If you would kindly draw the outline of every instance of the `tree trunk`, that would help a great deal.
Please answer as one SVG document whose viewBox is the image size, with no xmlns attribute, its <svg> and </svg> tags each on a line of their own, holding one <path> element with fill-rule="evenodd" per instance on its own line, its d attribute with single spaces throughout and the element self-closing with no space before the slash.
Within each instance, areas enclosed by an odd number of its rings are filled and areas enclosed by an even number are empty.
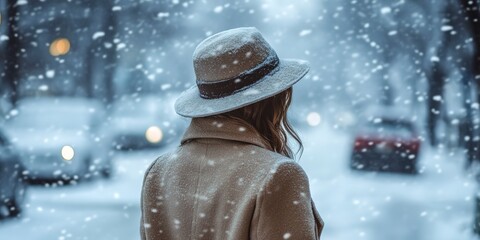
<svg viewBox="0 0 480 240">
<path fill-rule="evenodd" d="M 429 137 L 429 141 L 432 146 L 436 146 L 438 143 L 436 128 L 440 118 L 441 108 L 441 97 L 439 100 L 438 96 L 443 96 L 443 90 L 445 82 L 445 73 L 442 66 L 439 62 L 434 62 L 430 76 L 429 83 L 428 95 L 427 106 L 428 109 L 427 114 L 427 125 Z"/>
<path fill-rule="evenodd" d="M 6 18 L 4 18 L 7 25 L 7 34 L 8 38 L 6 46 L 6 53 L 4 75 L 2 81 L 8 89 L 6 92 L 9 99 L 13 106 L 15 106 L 18 100 L 19 74 L 20 42 L 19 40 L 18 25 L 19 16 L 18 7 L 15 0 L 7 1 L 7 14 Z"/>
<path fill-rule="evenodd" d="M 116 66 L 117 60 L 116 62 L 117 56 L 116 45 L 114 44 L 112 48 L 107 49 L 104 69 L 105 73 L 104 77 L 105 81 L 105 99 L 107 103 L 111 103 L 114 98 L 114 78 Z M 111 1 L 106 1 L 102 8 L 105 12 L 106 18 L 106 38 L 107 42 L 114 43 L 114 40 L 117 33 L 117 17 L 115 11 L 111 11 L 113 5 Z"/>
<path fill-rule="evenodd" d="M 471 69 L 472 76 L 468 76 L 470 81 L 475 84 L 477 95 L 475 101 L 478 104 L 480 101 L 480 13 L 479 4 L 477 0 L 460 0 L 461 3 L 463 14 L 462 14 L 465 18 L 466 23 L 466 27 L 471 35 L 473 44 L 473 52 L 472 56 L 471 65 L 466 69 Z M 476 127 L 472 122 L 469 128 L 471 138 L 469 142 L 466 147 L 467 151 L 468 163 L 480 160 L 480 154 L 478 150 L 478 124 Z M 467 107 L 467 111 L 471 111 L 471 105 L 473 102 Z"/>
</svg>

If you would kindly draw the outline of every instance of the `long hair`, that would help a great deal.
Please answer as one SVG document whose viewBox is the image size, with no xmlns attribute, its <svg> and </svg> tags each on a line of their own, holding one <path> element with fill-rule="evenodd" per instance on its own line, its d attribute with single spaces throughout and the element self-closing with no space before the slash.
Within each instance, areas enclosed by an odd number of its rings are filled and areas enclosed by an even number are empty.
<svg viewBox="0 0 480 240">
<path fill-rule="evenodd" d="M 288 138 L 289 134 L 298 144 L 298 149 L 295 154 L 296 155 L 303 152 L 303 144 L 298 134 L 294 130 L 288 120 L 287 113 L 289 107 L 292 99 L 292 87 L 276 95 L 258 102 L 220 115 L 221 116 L 245 121 L 254 127 L 260 134 L 263 140 L 272 151 L 276 152 L 292 159 L 294 159 L 294 153 L 289 145 Z"/>
</svg>

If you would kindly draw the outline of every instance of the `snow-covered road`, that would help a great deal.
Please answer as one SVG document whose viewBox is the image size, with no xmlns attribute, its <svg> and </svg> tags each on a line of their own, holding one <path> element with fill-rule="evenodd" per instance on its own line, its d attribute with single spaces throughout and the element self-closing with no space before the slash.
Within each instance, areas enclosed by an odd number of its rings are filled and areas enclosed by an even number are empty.
<svg viewBox="0 0 480 240">
<path fill-rule="evenodd" d="M 303 131 L 302 138 L 304 142 L 305 151 L 300 163 L 305 169 L 310 179 L 312 195 L 318 209 L 326 224 L 323 235 L 324 239 L 348 240 L 355 239 L 382 240 L 455 240 L 474 239 L 471 233 L 474 201 L 473 196 L 476 186 L 474 181 L 462 169 L 464 162 L 460 153 L 451 154 L 443 153 L 439 150 L 432 150 L 425 146 L 420 157 L 420 168 L 422 173 L 417 175 L 408 175 L 351 171 L 348 166 L 353 140 L 351 136 L 341 131 L 337 131 L 323 125 L 314 131 Z"/>
<path fill-rule="evenodd" d="M 324 124 L 316 128 L 300 130 L 305 146 L 305 151 L 300 161 L 310 178 L 312 195 L 319 211 L 326 223 L 323 239 L 347 240 L 356 239 L 381 240 L 451 240 L 474 239 L 471 235 L 471 228 L 473 213 L 473 196 L 476 186 L 472 178 L 467 176 L 462 170 L 463 159 L 458 153 L 451 155 L 442 152 L 425 149 L 421 157 L 422 174 L 417 175 L 379 174 L 364 172 L 353 172 L 348 168 L 351 140 L 350 136 L 341 131 L 335 131 Z M 0 239 L 17 240 L 58 240 L 62 239 L 97 240 L 131 240 L 139 239 L 139 202 L 141 183 L 144 171 L 151 161 L 161 154 L 163 150 L 131 153 L 118 153 L 115 158 L 116 174 L 111 180 L 96 179 L 88 182 L 82 182 L 75 186 L 66 186 L 51 188 L 40 186 L 31 187 L 27 200 L 28 206 L 22 218 L 0 222 Z"/>
<path fill-rule="evenodd" d="M 144 171 L 148 166 L 162 151 L 144 151 L 135 153 L 118 153 L 115 158 L 116 172 L 111 180 L 97 179 L 87 182 L 81 182 L 75 186 L 66 186 L 51 188 L 45 188 L 41 186 L 34 186 L 29 189 L 27 202 L 28 206 L 21 219 L 13 219 L 0 223 L 0 239 L 17 240 L 60 240 L 64 239 L 93 240 L 126 240 L 139 239 L 139 230 L 140 208 L 139 204 L 142 179 Z"/>
</svg>

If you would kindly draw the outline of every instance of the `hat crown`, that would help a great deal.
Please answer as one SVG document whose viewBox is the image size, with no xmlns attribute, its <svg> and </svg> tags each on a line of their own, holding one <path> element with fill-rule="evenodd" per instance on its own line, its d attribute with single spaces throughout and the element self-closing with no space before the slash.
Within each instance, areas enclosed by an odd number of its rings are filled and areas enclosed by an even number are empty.
<svg viewBox="0 0 480 240">
<path fill-rule="evenodd" d="M 307 73 L 309 68 L 306 61 L 291 59 L 280 59 L 256 28 L 237 28 L 218 33 L 207 38 L 198 45 L 193 54 L 193 63 L 196 76 L 196 85 L 183 92 L 175 103 L 175 109 L 178 114 L 187 117 L 204 117 L 223 113 L 249 105 L 275 95 L 287 89 L 297 82 Z"/>
<path fill-rule="evenodd" d="M 239 28 L 224 31 L 216 34 L 209 37 L 200 43 L 195 50 L 193 56 L 193 61 L 195 73 L 197 81 L 212 82 L 234 78 L 256 67 L 265 61 L 269 56 L 276 55 L 274 51 L 256 28 L 249 27 Z"/>
</svg>

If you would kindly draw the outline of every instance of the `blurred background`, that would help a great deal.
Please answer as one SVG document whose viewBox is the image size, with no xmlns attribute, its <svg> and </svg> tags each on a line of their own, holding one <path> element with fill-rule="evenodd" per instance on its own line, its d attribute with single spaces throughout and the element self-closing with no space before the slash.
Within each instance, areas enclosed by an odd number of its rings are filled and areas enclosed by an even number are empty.
<svg viewBox="0 0 480 240">
<path fill-rule="evenodd" d="M 381 240 L 480 239 L 479 178 L 480 23 L 479 0 L 408 1 L 364 0 L 302 0 L 220 1 L 198 0 L 101 0 L 0 0 L 0 239 L 139 239 L 140 195 L 143 172 L 155 158 L 177 146 L 189 120 L 177 116 L 172 109 L 177 94 L 195 84 L 191 56 L 196 45 L 205 38 L 217 32 L 235 27 L 256 26 L 282 58 L 302 58 L 310 61 L 311 71 L 294 89 L 294 100 L 288 116 L 304 141 L 305 150 L 299 162 L 308 173 L 313 199 L 325 222 L 324 239 L 348 240 L 355 239 Z"/>
</svg>

